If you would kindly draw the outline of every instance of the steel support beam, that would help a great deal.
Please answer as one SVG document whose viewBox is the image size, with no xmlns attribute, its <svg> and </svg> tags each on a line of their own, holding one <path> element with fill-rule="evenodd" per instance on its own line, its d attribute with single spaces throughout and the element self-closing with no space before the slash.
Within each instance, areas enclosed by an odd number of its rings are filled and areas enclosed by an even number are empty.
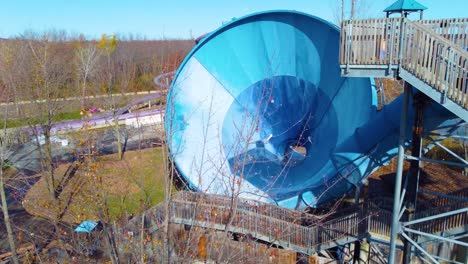
<svg viewBox="0 0 468 264">
<path fill-rule="evenodd" d="M 437 239 L 432 239 L 434 240 L 428 240 L 424 242 L 420 243 L 421 246 L 433 244 L 439 244 L 444 242 L 442 241 L 439 242 Z M 462 239 L 468 236 L 468 234 L 461 234 L 463 235 L 447 236 L 447 238 L 449 238 L 457 240 Z"/>
<path fill-rule="evenodd" d="M 460 167 L 464 168 L 468 167 L 468 164 L 453 162 L 438 160 L 431 159 L 427 158 L 420 157 L 420 158 L 412 156 L 413 155 L 405 155 L 405 158 L 409 160 L 417 160 L 422 161 L 435 163 L 452 166 Z"/>
<path fill-rule="evenodd" d="M 417 234 L 422 236 L 426 236 L 432 238 L 442 241 L 457 244 L 466 247 L 468 247 L 468 243 L 459 241 L 458 240 L 445 237 L 423 232 L 409 228 L 405 227 L 403 227 L 402 230 L 407 232 Z"/>
<path fill-rule="evenodd" d="M 468 136 L 452 135 L 443 134 L 432 132 L 427 135 L 432 136 L 436 136 L 440 138 L 440 139 L 453 138 L 458 139 L 462 139 L 467 140 L 468 138 Z M 457 126 L 457 128 L 459 127 L 461 126 Z M 465 124 L 464 122 L 463 124 Z"/>
<path fill-rule="evenodd" d="M 397 169 L 395 181 L 394 192 L 393 208 L 392 213 L 392 221 L 390 241 L 389 259 L 389 263 L 395 263 L 396 248 L 396 244 L 397 236 L 400 231 L 400 223 L 399 219 L 401 194 L 402 180 L 404 160 L 404 147 L 406 136 L 408 109 L 408 108 L 411 85 L 405 82 L 404 91 L 404 96 L 403 103 L 400 120 L 400 132 L 398 146 L 398 158 Z"/>
<path fill-rule="evenodd" d="M 415 117 L 413 122 L 411 152 L 413 157 L 421 157 L 422 151 L 422 139 L 424 112 L 425 105 L 431 100 L 422 93 L 419 93 L 413 96 L 413 104 L 416 112 Z M 409 171 L 406 176 L 407 187 L 406 189 L 408 194 L 406 198 L 406 220 L 413 220 L 417 205 L 417 201 L 419 185 L 420 171 L 420 160 L 411 160 Z M 408 264 L 411 262 L 412 246 L 409 242 L 404 240 L 403 263 Z"/>
<path fill-rule="evenodd" d="M 404 222 L 402 224 L 403 228 L 404 227 L 415 224 L 432 220 L 440 218 L 457 214 L 461 213 L 468 212 L 468 207 L 464 208 L 452 211 L 431 216 L 426 217 L 417 219 L 415 220 Z"/>
<path fill-rule="evenodd" d="M 433 256 L 426 251 L 413 240 L 408 236 L 404 233 L 401 233 L 402 236 L 407 240 L 415 247 L 434 263 L 439 263 Z M 392 263 L 396 263 L 394 262 L 389 262 Z"/>
<path fill-rule="evenodd" d="M 462 162 L 463 164 L 468 165 L 468 161 L 467 161 L 463 158 L 458 155 L 454 152 L 449 149 L 438 142 L 434 141 L 433 141 L 435 145 L 439 146 L 441 148 L 451 155 L 452 156 Z"/>
<path fill-rule="evenodd" d="M 457 103 L 452 100 L 447 98 L 445 101 L 441 98 L 445 98 L 441 93 L 441 92 L 435 89 L 402 67 L 399 67 L 399 77 L 406 81 L 410 83 L 419 90 L 438 103 L 466 122 L 468 122 L 468 117 L 467 110 Z"/>
<path fill-rule="evenodd" d="M 450 194 L 445 194 L 432 191 L 428 190 L 422 190 L 422 188 L 419 192 L 421 193 L 430 195 L 438 197 L 451 199 L 454 200 L 464 202 L 468 202 L 468 198 L 455 196 Z"/>
<path fill-rule="evenodd" d="M 437 256 L 432 256 L 435 258 L 444 262 L 445 263 L 461 264 L 466 264 L 461 262 L 451 260 L 441 257 Z"/>
</svg>

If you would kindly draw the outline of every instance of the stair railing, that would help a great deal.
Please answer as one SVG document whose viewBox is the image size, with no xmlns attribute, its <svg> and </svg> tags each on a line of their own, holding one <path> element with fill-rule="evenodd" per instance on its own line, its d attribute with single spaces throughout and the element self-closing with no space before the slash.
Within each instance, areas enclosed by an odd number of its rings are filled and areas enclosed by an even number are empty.
<svg viewBox="0 0 468 264">
<path fill-rule="evenodd" d="M 447 19 L 425 20 L 420 20 L 416 22 L 427 27 L 439 35 L 449 40 L 449 41 L 458 45 L 464 49 L 468 49 L 468 18 L 455 18 L 451 19 Z"/>
<path fill-rule="evenodd" d="M 402 18 L 386 18 L 382 19 L 351 20 L 343 21 L 342 28 L 340 50 L 340 65 L 346 65 L 347 71 L 351 65 L 365 67 L 379 67 L 384 66 L 402 68 L 409 72 L 441 93 L 443 100 L 447 97 L 467 110 L 468 106 L 468 52 L 461 47 L 433 31 L 428 26 Z"/>
</svg>

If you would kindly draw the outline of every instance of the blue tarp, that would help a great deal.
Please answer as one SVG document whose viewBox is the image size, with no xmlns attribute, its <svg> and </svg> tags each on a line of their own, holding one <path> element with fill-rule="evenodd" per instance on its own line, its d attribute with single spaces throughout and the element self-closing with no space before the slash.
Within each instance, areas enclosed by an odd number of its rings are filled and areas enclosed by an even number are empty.
<svg viewBox="0 0 468 264">
<path fill-rule="evenodd" d="M 94 221 L 88 220 L 87 221 L 83 221 L 79 226 L 75 228 L 75 232 L 89 233 L 93 231 L 96 227 L 98 224 L 99 223 Z"/>
</svg>

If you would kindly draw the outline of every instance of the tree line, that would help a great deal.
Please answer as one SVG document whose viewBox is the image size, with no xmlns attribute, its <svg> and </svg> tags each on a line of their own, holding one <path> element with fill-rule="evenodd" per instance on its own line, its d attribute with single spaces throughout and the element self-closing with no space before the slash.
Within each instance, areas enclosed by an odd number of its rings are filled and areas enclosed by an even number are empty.
<svg viewBox="0 0 468 264">
<path fill-rule="evenodd" d="M 166 72 L 175 70 L 194 44 L 194 40 L 134 40 L 130 38 L 120 39 L 116 36 L 102 35 L 99 40 L 88 40 L 81 35 L 75 37 L 59 31 L 54 31 L 45 33 L 27 32 L 15 38 L 0 40 L 0 102 L 5 102 L 9 100 L 23 100 L 66 97 L 75 96 L 89 96 L 98 94 L 132 92 L 154 90 L 153 77 Z M 6 92 L 11 94 L 14 96 L 6 96 Z"/>
<path fill-rule="evenodd" d="M 73 36 L 60 31 L 50 31 L 42 33 L 28 32 L 14 38 L 0 40 L 0 103 L 9 103 L 15 107 L 4 107 L 0 113 L 0 138 L 7 136 L 7 122 L 14 117 L 21 117 L 31 133 L 39 158 L 40 174 L 45 181 L 48 197 L 48 207 L 52 210 L 51 223 L 54 228 L 50 235 L 59 234 L 60 224 L 65 209 L 59 197 L 62 195 L 63 179 L 67 179 L 68 175 L 62 175 L 56 171 L 57 165 L 54 159 L 51 137 L 53 136 L 52 124 L 57 121 L 57 116 L 66 111 L 63 98 L 76 97 L 81 101 L 77 110 L 91 108 L 95 102 L 86 99 L 94 95 L 106 95 L 100 106 L 112 113 L 113 130 L 118 142 L 118 155 L 122 159 L 122 140 L 117 111 L 121 103 L 114 94 L 156 90 L 153 80 L 157 75 L 175 70 L 194 44 L 194 40 L 135 40 L 131 38 L 120 38 L 103 34 L 99 40 L 89 40 L 81 36 Z M 15 238 L 9 218 L 8 202 L 5 193 L 5 185 L 13 178 L 23 177 L 19 175 L 8 177 L 3 173 L 12 171 L 8 164 L 8 154 L 12 147 L 0 140 L 0 181 L 1 207 L 8 237 L 9 246 L 13 255 L 13 263 L 19 263 L 16 254 Z M 93 167 L 86 162 L 81 161 L 70 164 L 70 166 Z M 29 104 L 19 104 L 24 101 L 33 102 Z M 111 246 L 113 240 L 110 236 L 108 241 Z M 109 227 L 104 225 L 107 234 L 112 233 L 107 231 Z"/>
</svg>

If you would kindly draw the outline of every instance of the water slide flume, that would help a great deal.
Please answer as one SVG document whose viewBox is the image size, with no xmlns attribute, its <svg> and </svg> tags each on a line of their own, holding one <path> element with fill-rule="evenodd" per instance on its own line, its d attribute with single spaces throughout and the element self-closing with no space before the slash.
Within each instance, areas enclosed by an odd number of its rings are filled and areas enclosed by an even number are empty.
<svg viewBox="0 0 468 264">
<path fill-rule="evenodd" d="M 338 61 L 339 43 L 339 31 L 337 27 L 317 17 L 293 11 L 271 11 L 246 16 L 223 26 L 203 39 L 186 58 L 175 75 L 167 100 L 165 126 L 171 155 L 181 176 L 191 188 L 197 191 L 227 195 L 238 194 L 243 197 L 274 203 L 284 207 L 300 209 L 340 197 L 396 155 L 401 103 L 401 97 L 378 111 L 376 94 L 371 78 L 341 78 Z M 427 107 L 424 123 L 427 131 L 452 125 L 459 120 L 434 102 Z"/>
</svg>

